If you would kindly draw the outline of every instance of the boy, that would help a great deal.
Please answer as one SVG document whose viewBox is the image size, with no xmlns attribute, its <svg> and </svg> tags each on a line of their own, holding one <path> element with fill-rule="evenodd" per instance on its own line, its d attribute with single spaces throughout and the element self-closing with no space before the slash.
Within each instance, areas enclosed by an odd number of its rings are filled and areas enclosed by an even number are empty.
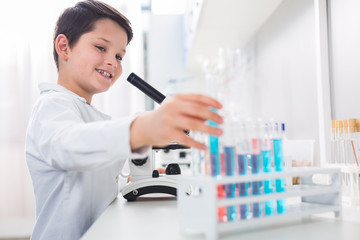
<svg viewBox="0 0 360 240">
<path fill-rule="evenodd" d="M 209 108 L 221 108 L 220 103 L 213 99 L 202 95 L 188 94 L 178 95 L 165 102 L 156 110 L 139 116 L 111 121 L 109 117 L 100 112 L 90 105 L 94 94 L 107 91 L 122 73 L 121 61 L 125 55 L 127 46 L 133 37 L 129 21 L 115 9 L 101 2 L 90 0 L 78 3 L 75 7 L 66 9 L 59 18 L 55 29 L 54 40 L 54 57 L 58 72 L 57 84 L 44 83 L 39 85 L 41 95 L 34 107 L 28 126 L 26 144 L 26 157 L 35 192 L 37 221 L 32 235 L 32 239 L 79 239 L 103 211 L 117 196 L 119 192 L 118 176 L 126 158 L 145 157 L 151 145 L 166 145 L 172 140 L 195 148 L 205 148 L 203 144 L 195 141 L 183 133 L 183 128 L 218 135 L 222 133 L 220 129 L 208 126 L 205 122 L 209 119 L 222 124 L 222 117 L 212 112 Z"/>
</svg>

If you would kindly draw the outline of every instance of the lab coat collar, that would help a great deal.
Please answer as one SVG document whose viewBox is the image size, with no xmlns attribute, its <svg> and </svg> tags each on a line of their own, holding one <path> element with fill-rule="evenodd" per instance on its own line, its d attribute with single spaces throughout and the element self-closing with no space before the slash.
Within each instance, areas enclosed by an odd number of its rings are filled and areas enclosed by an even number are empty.
<svg viewBox="0 0 360 240">
<path fill-rule="evenodd" d="M 65 88 L 60 85 L 53 83 L 43 82 L 38 85 L 40 92 L 40 94 L 51 91 L 62 92 L 69 94 L 77 98 L 81 101 L 85 103 L 86 103 L 86 99 L 82 97 L 79 96 L 73 92 Z"/>
</svg>

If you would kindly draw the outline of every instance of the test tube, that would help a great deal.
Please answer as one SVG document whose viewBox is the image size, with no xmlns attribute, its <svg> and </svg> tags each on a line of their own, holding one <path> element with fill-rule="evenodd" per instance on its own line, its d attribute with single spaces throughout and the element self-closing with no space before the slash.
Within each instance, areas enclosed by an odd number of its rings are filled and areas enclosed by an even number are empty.
<svg viewBox="0 0 360 240">
<path fill-rule="evenodd" d="M 355 136 L 355 141 L 354 146 L 355 144 L 356 155 L 359 163 L 360 161 L 360 119 L 356 119 L 355 125 L 356 125 L 354 136 Z"/>
<path fill-rule="evenodd" d="M 220 158 L 219 145 L 219 137 L 214 135 L 209 135 L 210 154 L 211 170 L 211 175 L 215 177 L 219 177 L 221 174 Z M 218 124 L 212 121 L 209 121 L 209 125 L 214 127 L 218 127 Z M 216 112 L 216 110 L 212 110 L 215 112 Z"/>
<path fill-rule="evenodd" d="M 273 137 L 274 135 L 273 142 L 274 160 L 274 164 L 275 170 L 276 172 L 280 172 L 284 171 L 283 147 L 283 145 L 279 127 L 279 123 L 274 123 L 273 130 Z M 277 179 L 275 179 L 276 192 L 279 193 L 285 192 L 285 179 L 281 178 Z M 285 199 L 278 199 L 277 202 L 277 213 L 280 214 L 284 214 L 286 211 L 286 204 Z"/>
<path fill-rule="evenodd" d="M 343 127 L 344 145 L 344 156 L 345 164 L 347 165 L 351 163 L 350 145 L 349 128 L 349 123 L 348 119 L 344 119 L 343 122 Z"/>
<path fill-rule="evenodd" d="M 359 164 L 356 152 L 356 119 L 348 119 L 348 137 L 349 155 L 349 162 L 351 165 L 355 165 L 356 164 L 359 168 Z"/>
<path fill-rule="evenodd" d="M 205 151 L 194 148 L 192 148 L 191 151 L 192 156 L 191 159 L 191 165 L 192 175 L 195 176 L 199 176 L 206 175 L 205 161 L 206 151 L 208 150 L 205 150 Z M 203 133 L 194 131 L 192 131 L 191 130 L 190 135 L 194 140 L 201 142 L 206 142 L 206 139 Z"/>
<path fill-rule="evenodd" d="M 271 144 L 269 136 L 269 128 L 268 123 L 265 123 L 261 124 L 261 153 L 263 164 L 263 169 L 264 173 L 270 173 L 273 171 L 272 168 L 272 162 L 271 147 L 270 143 Z M 265 215 L 270 216 L 274 215 L 274 200 L 269 200 L 265 201 Z M 268 180 L 264 180 L 264 194 L 272 194 L 273 192 L 273 181 L 270 179 L 266 179 Z"/>
<path fill-rule="evenodd" d="M 210 168 L 210 172 L 211 176 L 217 178 L 221 177 L 221 161 L 220 146 L 219 137 L 214 135 L 209 135 L 208 139 L 208 143 L 209 147 L 208 156 L 204 156 L 207 160 L 204 162 L 209 162 Z M 208 60 L 203 63 L 203 70 L 205 74 L 206 86 L 206 90 L 208 95 L 218 99 L 218 95 L 217 91 L 219 83 L 218 83 L 216 74 L 215 72 L 217 67 L 213 61 Z M 218 221 L 226 221 L 226 207 L 218 207 Z M 223 185 L 217 185 L 217 193 L 219 199 L 225 197 L 225 191 Z M 209 126 L 218 127 L 217 123 L 212 121 L 208 121 Z M 218 112 L 214 107 L 211 111 Z"/>
<path fill-rule="evenodd" d="M 225 175 L 228 176 L 234 176 L 235 174 L 235 142 L 233 136 L 233 119 L 228 115 L 230 114 L 226 114 L 224 122 L 223 144 L 224 160 L 224 165 Z M 226 197 L 229 198 L 235 198 L 236 196 L 236 186 L 235 182 L 230 184 L 226 184 L 225 187 Z M 230 221 L 236 221 L 237 215 L 236 210 L 236 206 L 227 206 L 227 220 Z"/>
<path fill-rule="evenodd" d="M 344 135 L 343 120 L 338 120 L 336 121 L 337 125 L 337 133 L 338 139 L 337 143 L 338 155 L 338 163 L 342 164 L 346 162 L 345 159 L 346 159 L 345 152 L 345 146 Z"/>
<path fill-rule="evenodd" d="M 342 126 L 340 127 L 342 120 L 336 120 L 335 122 L 336 126 L 335 131 L 335 142 L 336 148 L 334 149 L 338 150 L 336 152 L 336 159 L 335 157 L 336 162 L 334 163 L 338 164 L 342 163 L 343 158 L 341 142 L 342 136 L 342 130 L 343 132 Z"/>
<path fill-rule="evenodd" d="M 247 151 L 248 145 L 247 147 L 246 133 L 244 123 L 239 121 L 236 125 L 236 138 L 237 154 L 238 174 L 241 175 L 247 175 L 248 173 L 248 158 Z M 248 182 L 243 182 L 238 184 L 239 194 L 240 197 L 248 197 L 249 195 L 249 186 Z M 250 217 L 250 205 L 248 204 L 241 204 L 240 207 L 240 219 L 249 219 Z"/>
<path fill-rule="evenodd" d="M 336 144 L 336 120 L 331 120 L 331 152 L 330 163 L 336 163 L 336 151 L 337 153 Z"/>
<path fill-rule="evenodd" d="M 255 122 L 250 121 L 248 126 L 249 134 L 249 151 L 250 155 L 251 173 L 254 174 L 259 174 L 261 165 L 260 160 L 260 141 L 258 131 L 258 127 L 257 127 Z M 262 209 L 261 202 L 256 202 L 252 204 L 253 216 L 254 217 L 260 217 L 262 214 Z M 254 181 L 251 183 L 252 187 L 252 195 L 261 195 L 261 181 Z"/>
<path fill-rule="evenodd" d="M 221 177 L 221 162 L 220 164 L 221 159 L 220 146 L 219 137 L 214 135 L 209 135 L 209 147 L 210 155 L 209 153 L 210 160 L 211 172 L 211 176 L 218 178 Z M 224 207 L 219 207 L 218 210 L 218 217 L 219 221 L 227 221 L 226 208 Z M 219 185 L 217 186 L 218 198 L 222 198 L 226 196 L 224 185 Z M 209 121 L 209 125 L 215 127 L 219 125 L 213 121 Z M 213 111 L 216 112 L 215 108 Z"/>
</svg>

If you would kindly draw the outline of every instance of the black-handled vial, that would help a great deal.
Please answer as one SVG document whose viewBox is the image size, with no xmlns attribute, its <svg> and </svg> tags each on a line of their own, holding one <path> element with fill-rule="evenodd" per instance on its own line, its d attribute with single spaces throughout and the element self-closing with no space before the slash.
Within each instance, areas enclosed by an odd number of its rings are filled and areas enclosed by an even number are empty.
<svg viewBox="0 0 360 240">
<path fill-rule="evenodd" d="M 165 96 L 149 84 L 135 74 L 133 73 L 131 73 L 126 80 L 132 84 L 149 97 L 157 103 L 160 104 L 165 98 Z"/>
</svg>

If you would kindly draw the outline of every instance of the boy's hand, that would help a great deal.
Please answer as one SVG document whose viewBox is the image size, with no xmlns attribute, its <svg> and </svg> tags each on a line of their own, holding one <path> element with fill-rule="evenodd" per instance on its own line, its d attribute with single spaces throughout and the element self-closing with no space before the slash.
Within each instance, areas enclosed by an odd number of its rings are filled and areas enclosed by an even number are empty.
<svg viewBox="0 0 360 240">
<path fill-rule="evenodd" d="M 208 119 L 220 124 L 223 123 L 223 118 L 218 114 L 213 112 L 210 108 L 215 108 L 219 109 L 223 107 L 219 102 L 212 98 L 199 94 L 177 94 L 170 98 L 165 100 L 158 109 L 140 116 L 134 120 L 130 128 L 130 141 L 131 149 L 133 150 L 146 145 L 157 146 L 163 146 L 167 145 L 171 142 L 176 142 L 191 147 L 202 149 L 207 148 L 204 144 L 196 141 L 184 133 L 184 129 L 207 133 L 218 136 L 222 134 L 222 129 L 211 127 L 206 122 Z"/>
</svg>

